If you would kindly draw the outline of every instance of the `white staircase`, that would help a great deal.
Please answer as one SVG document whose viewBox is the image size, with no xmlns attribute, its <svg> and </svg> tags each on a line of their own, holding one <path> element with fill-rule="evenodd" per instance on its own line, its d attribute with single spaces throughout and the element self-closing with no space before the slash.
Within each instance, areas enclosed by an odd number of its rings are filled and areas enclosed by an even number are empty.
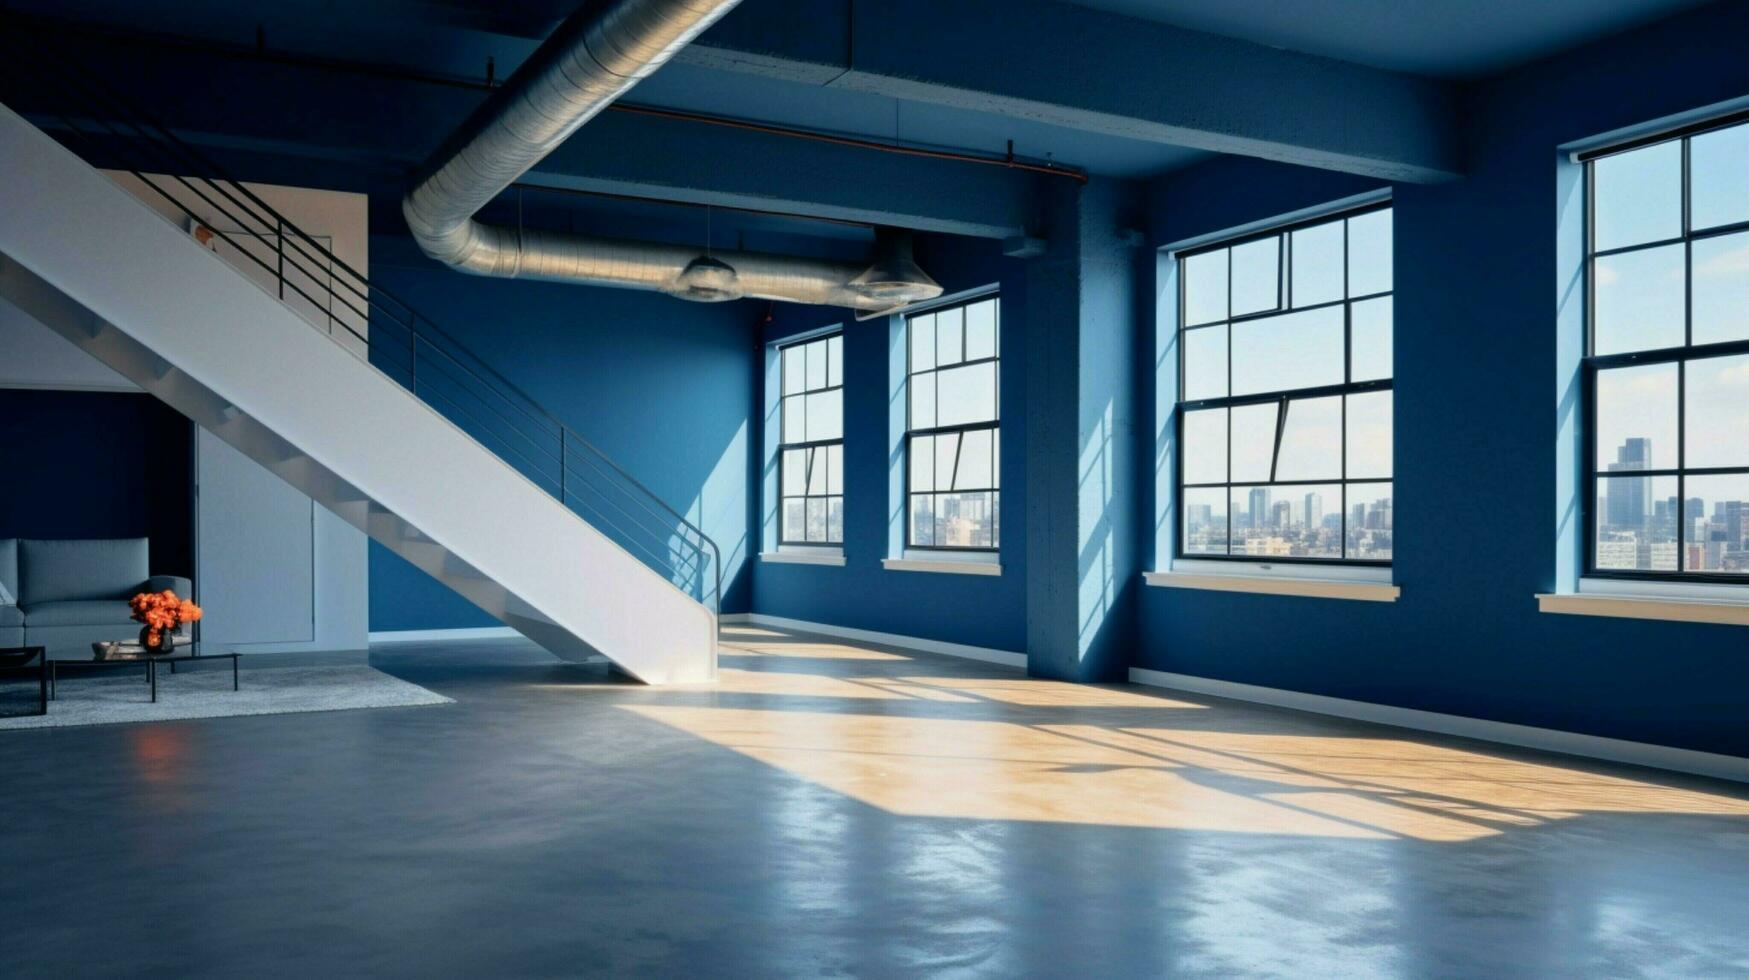
<svg viewBox="0 0 1749 980">
<path fill-rule="evenodd" d="M 0 110 L 0 294 L 124 376 L 194 420 L 373 538 L 561 658 L 580 661 L 599 653 L 639 680 L 654 684 L 708 681 L 715 675 L 717 619 L 712 609 L 587 521 L 379 369 L 323 332 L 146 205 L 10 109 Z"/>
</svg>

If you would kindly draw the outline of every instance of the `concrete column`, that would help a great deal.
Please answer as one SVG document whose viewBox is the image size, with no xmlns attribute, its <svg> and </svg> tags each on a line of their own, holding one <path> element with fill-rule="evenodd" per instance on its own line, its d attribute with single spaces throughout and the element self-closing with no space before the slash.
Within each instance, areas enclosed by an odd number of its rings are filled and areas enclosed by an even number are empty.
<svg viewBox="0 0 1749 980">
<path fill-rule="evenodd" d="M 1138 364 L 1137 256 L 1123 232 L 1131 223 L 1132 188 L 1120 182 L 1095 179 L 1083 187 L 1061 181 L 1046 189 L 1047 253 L 1028 261 L 1026 318 L 1027 632 L 1030 675 L 1078 681 L 1121 680 L 1133 640 L 1133 606 L 1140 568 L 1135 422 Z"/>
</svg>

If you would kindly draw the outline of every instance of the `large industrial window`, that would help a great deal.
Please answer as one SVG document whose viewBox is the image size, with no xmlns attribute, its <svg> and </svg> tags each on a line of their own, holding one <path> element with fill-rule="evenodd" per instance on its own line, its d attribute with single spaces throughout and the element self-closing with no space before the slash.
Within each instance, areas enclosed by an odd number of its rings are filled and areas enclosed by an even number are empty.
<svg viewBox="0 0 1749 980">
<path fill-rule="evenodd" d="M 1393 394 L 1393 277 L 1392 210 L 1385 202 L 1178 253 L 1180 386 L 1177 468 L 1181 520 L 1176 557 L 1194 559 L 1385 564 L 1392 558 Z"/>
<path fill-rule="evenodd" d="M 906 317 L 908 354 L 906 459 L 907 463 L 906 542 L 907 548 L 991 552 L 999 548 L 999 302 L 996 296 L 987 296 Z"/>
<path fill-rule="evenodd" d="M 782 385 L 780 466 L 781 502 L 780 545 L 841 546 L 843 539 L 843 475 L 842 334 L 836 334 L 780 348 Z"/>
<path fill-rule="evenodd" d="M 1588 575 L 1738 581 L 1749 579 L 1749 123 L 1732 125 L 1714 125 L 1587 154 L 1587 353 L 1583 373 L 1587 444 Z"/>
</svg>

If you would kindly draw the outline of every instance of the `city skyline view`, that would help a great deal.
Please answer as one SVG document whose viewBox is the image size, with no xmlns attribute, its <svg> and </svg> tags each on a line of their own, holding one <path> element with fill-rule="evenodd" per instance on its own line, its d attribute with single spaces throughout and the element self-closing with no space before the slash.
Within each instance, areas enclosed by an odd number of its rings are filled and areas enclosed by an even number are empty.
<svg viewBox="0 0 1749 980">
<path fill-rule="evenodd" d="M 1738 125 L 1625 150 L 1589 161 L 1591 184 L 1589 355 L 1597 365 L 1586 411 L 1592 434 L 1592 567 L 1599 571 L 1669 574 L 1749 575 L 1749 533 L 1742 516 L 1749 500 L 1749 268 L 1749 203 L 1742 198 L 1742 153 L 1749 148 L 1749 127 Z"/>
<path fill-rule="evenodd" d="M 1600 469 L 1595 505 L 1594 566 L 1599 570 L 1749 574 L 1749 473 L 1696 475 L 1685 477 L 1686 492 L 1680 491 L 1677 475 L 1634 476 L 1623 475 L 1651 469 L 1650 462 L 1659 457 L 1652 439 L 1631 436 L 1614 449 L 1614 459 Z"/>
</svg>

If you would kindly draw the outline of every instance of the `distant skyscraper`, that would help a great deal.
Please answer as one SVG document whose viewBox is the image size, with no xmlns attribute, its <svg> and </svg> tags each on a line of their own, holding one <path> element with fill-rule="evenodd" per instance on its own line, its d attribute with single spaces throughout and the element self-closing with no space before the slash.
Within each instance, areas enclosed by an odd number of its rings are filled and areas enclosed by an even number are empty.
<svg viewBox="0 0 1749 980">
<path fill-rule="evenodd" d="M 1305 494 L 1304 501 L 1304 511 L 1305 525 L 1309 528 L 1314 529 L 1320 526 L 1323 516 L 1323 506 L 1321 494 L 1314 492 Z"/>
<path fill-rule="evenodd" d="M 1259 529 L 1268 526 L 1271 518 L 1270 501 L 1270 491 L 1266 488 L 1253 488 L 1249 494 L 1249 510 L 1251 526 Z"/>
<path fill-rule="evenodd" d="M 1714 522 L 1721 527 L 1724 533 L 1724 540 L 1735 550 L 1741 547 L 1749 533 L 1749 502 L 1739 501 L 1715 502 L 1715 511 Z"/>
<path fill-rule="evenodd" d="M 1631 479 L 1610 479 L 1606 484 L 1605 516 L 1608 524 L 1620 527 L 1637 527 L 1644 524 L 1647 513 L 1647 480 Z M 1610 473 L 1641 471 L 1649 468 L 1651 459 L 1651 446 L 1649 438 L 1628 438 L 1617 450 L 1617 460 L 1607 466 Z"/>
</svg>

